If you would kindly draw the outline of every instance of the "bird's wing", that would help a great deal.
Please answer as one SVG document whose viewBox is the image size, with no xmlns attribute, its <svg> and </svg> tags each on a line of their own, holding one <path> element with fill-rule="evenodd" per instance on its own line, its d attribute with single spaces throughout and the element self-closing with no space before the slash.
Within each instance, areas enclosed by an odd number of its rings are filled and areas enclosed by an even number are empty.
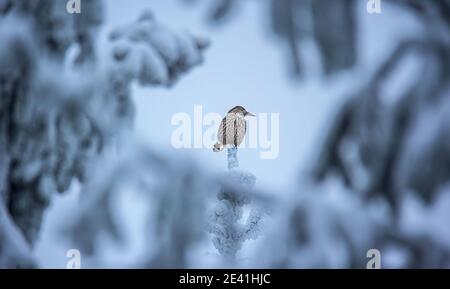
<svg viewBox="0 0 450 289">
<path fill-rule="evenodd" d="M 238 117 L 235 122 L 235 130 L 237 131 L 236 136 L 236 141 L 235 145 L 238 146 L 241 144 L 245 136 L 246 132 L 246 122 L 244 118 L 242 117 Z"/>
<path fill-rule="evenodd" d="M 234 113 L 230 113 L 225 117 L 224 117 L 219 127 L 218 132 L 218 140 L 221 144 L 226 145 L 230 145 L 239 146 L 242 142 L 245 135 L 246 130 L 246 126 L 245 119 L 241 117 Z"/>
<path fill-rule="evenodd" d="M 224 144 L 224 140 L 225 140 L 224 136 L 224 132 L 226 124 L 226 118 L 225 116 L 222 120 L 218 130 L 217 136 L 218 140 L 219 143 Z"/>
<path fill-rule="evenodd" d="M 227 114 L 224 127 L 224 131 L 222 132 L 224 140 L 223 144 L 232 145 L 236 144 L 235 143 L 235 122 L 237 118 L 235 113 L 230 113 L 228 114 Z"/>
</svg>

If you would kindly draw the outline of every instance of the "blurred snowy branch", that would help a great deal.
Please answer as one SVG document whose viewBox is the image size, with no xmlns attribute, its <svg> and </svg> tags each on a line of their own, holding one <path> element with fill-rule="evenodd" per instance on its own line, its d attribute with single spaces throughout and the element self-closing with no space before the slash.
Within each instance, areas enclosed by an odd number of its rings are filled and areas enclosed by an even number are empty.
<svg viewBox="0 0 450 289">
<path fill-rule="evenodd" d="M 113 46 L 113 53 L 115 68 L 126 77 L 137 79 L 141 85 L 155 84 L 168 86 L 173 84 L 181 75 L 192 67 L 201 64 L 203 60 L 202 51 L 209 46 L 208 40 L 192 36 L 188 33 L 174 33 L 156 21 L 151 11 L 145 11 L 136 23 L 129 26 L 114 30 L 109 36 Z"/>
<path fill-rule="evenodd" d="M 203 51 L 209 43 L 205 40 L 200 40 L 187 34 L 176 35 L 162 26 L 152 17 L 150 12 L 145 12 L 138 22 L 123 31 L 112 33 L 112 54 L 104 70 L 99 64 L 96 55 L 96 42 L 99 27 L 103 20 L 102 2 L 98 0 L 83 1 L 85 12 L 78 15 L 67 15 L 64 1 L 41 0 L 37 1 L 15 0 L 2 0 L 0 4 L 0 123 L 0 154 L 2 158 L 2 168 L 0 172 L 1 204 L 0 252 L 11 252 L 12 256 L 0 255 L 0 267 L 14 267 L 29 264 L 26 247 L 32 245 L 38 236 L 43 215 L 54 193 L 67 191 L 73 180 L 77 179 L 82 183 L 91 177 L 90 169 L 96 159 L 122 130 L 131 123 L 134 111 L 130 95 L 130 84 L 137 79 L 141 85 L 171 84 L 191 68 L 201 63 Z M 71 64 L 67 56 L 69 48 L 78 47 L 78 53 Z M 28 244 L 21 241 L 22 233 Z M 101 227 L 109 224 L 96 224 Z"/>
<path fill-rule="evenodd" d="M 207 19 L 210 24 L 219 24 L 227 21 L 234 14 L 238 12 L 241 5 L 244 1 L 240 0 L 216 0 L 212 1 L 202 1 L 207 4 Z M 196 0 L 179 0 L 187 4 L 191 4 L 199 2 L 203 2 Z"/>
<path fill-rule="evenodd" d="M 272 21 L 273 31 L 284 40 L 288 47 L 294 68 L 293 73 L 299 76 L 303 75 L 305 69 L 300 52 L 300 48 L 304 41 L 309 38 L 314 38 L 317 44 L 322 60 L 324 72 L 327 74 L 332 74 L 351 67 L 355 64 L 356 59 L 355 24 L 355 1 L 351 0 L 329 1 L 325 0 L 272 0 Z"/>
<path fill-rule="evenodd" d="M 434 32 L 416 36 L 411 39 L 401 40 L 393 51 L 356 94 L 351 96 L 338 111 L 328 130 L 316 164 L 312 171 L 314 182 L 323 182 L 328 178 L 339 176 L 347 188 L 370 205 L 376 202 L 388 204 L 389 218 L 388 225 L 378 233 L 374 248 L 388 248 L 403 255 L 404 262 L 399 267 L 427 268 L 446 267 L 450 265 L 449 252 L 448 247 L 439 245 L 441 237 L 448 234 L 448 230 L 439 222 L 431 236 L 424 232 L 418 234 L 420 238 L 404 233 L 412 219 L 417 218 L 412 211 L 410 199 L 421 202 L 432 212 L 435 202 L 447 191 L 441 191 L 450 181 L 448 140 L 449 124 L 450 43 L 448 38 L 450 7 L 446 1 L 394 1 L 414 10 L 426 29 Z M 409 69 L 407 81 L 402 81 L 401 75 L 405 73 L 405 69 Z M 428 220 L 431 225 L 434 221 L 422 214 L 422 221 Z M 449 206 L 447 202 L 441 206 Z M 445 8 L 438 13 L 439 8 Z"/>
</svg>

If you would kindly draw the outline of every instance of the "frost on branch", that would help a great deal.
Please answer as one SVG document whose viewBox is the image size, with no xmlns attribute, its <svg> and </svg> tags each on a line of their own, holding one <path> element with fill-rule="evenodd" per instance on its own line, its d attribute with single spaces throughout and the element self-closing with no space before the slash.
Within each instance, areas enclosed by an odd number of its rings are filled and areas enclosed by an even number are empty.
<svg viewBox="0 0 450 289">
<path fill-rule="evenodd" d="M 254 175 L 248 172 L 243 171 L 238 168 L 239 165 L 237 157 L 237 148 L 228 148 L 228 166 L 229 170 L 228 174 L 224 177 L 231 186 L 224 185 L 217 195 L 218 202 L 209 215 L 209 221 L 208 230 L 212 237 L 212 242 L 221 255 L 228 257 L 233 257 L 240 249 L 245 241 L 257 238 L 261 230 L 263 215 L 264 213 L 262 209 L 252 208 L 244 224 L 241 223 L 245 206 L 251 203 L 250 193 L 255 183 L 256 179 Z"/>
<path fill-rule="evenodd" d="M 228 148 L 227 151 L 228 168 L 229 170 L 240 167 L 239 166 L 239 161 L 237 157 L 237 153 L 238 149 L 236 148 Z"/>
</svg>

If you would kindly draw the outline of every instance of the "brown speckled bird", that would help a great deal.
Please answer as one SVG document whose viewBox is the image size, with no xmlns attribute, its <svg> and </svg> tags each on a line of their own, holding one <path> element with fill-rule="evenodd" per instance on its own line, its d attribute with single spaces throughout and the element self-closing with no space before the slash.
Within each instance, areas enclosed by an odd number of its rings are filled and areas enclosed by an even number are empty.
<svg viewBox="0 0 450 289">
<path fill-rule="evenodd" d="M 246 132 L 246 123 L 245 116 L 255 116 L 253 113 L 247 112 L 245 108 L 241 106 L 237 106 L 232 108 L 223 119 L 219 127 L 218 132 L 218 142 L 214 146 L 213 151 L 215 152 L 222 151 L 226 147 L 238 147 L 242 142 Z"/>
</svg>

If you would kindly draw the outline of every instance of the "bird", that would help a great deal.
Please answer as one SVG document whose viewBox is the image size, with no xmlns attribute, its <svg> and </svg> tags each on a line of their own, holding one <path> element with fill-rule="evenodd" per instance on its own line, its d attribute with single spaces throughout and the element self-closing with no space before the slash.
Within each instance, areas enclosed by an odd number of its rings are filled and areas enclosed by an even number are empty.
<svg viewBox="0 0 450 289">
<path fill-rule="evenodd" d="M 222 151 L 226 147 L 237 147 L 241 144 L 246 133 L 247 126 L 245 117 L 250 116 L 255 116 L 254 114 L 247 111 L 244 107 L 240 106 L 236 106 L 228 111 L 227 115 L 223 118 L 219 127 L 217 136 L 219 141 L 214 145 L 213 150 L 215 152 Z"/>
</svg>

